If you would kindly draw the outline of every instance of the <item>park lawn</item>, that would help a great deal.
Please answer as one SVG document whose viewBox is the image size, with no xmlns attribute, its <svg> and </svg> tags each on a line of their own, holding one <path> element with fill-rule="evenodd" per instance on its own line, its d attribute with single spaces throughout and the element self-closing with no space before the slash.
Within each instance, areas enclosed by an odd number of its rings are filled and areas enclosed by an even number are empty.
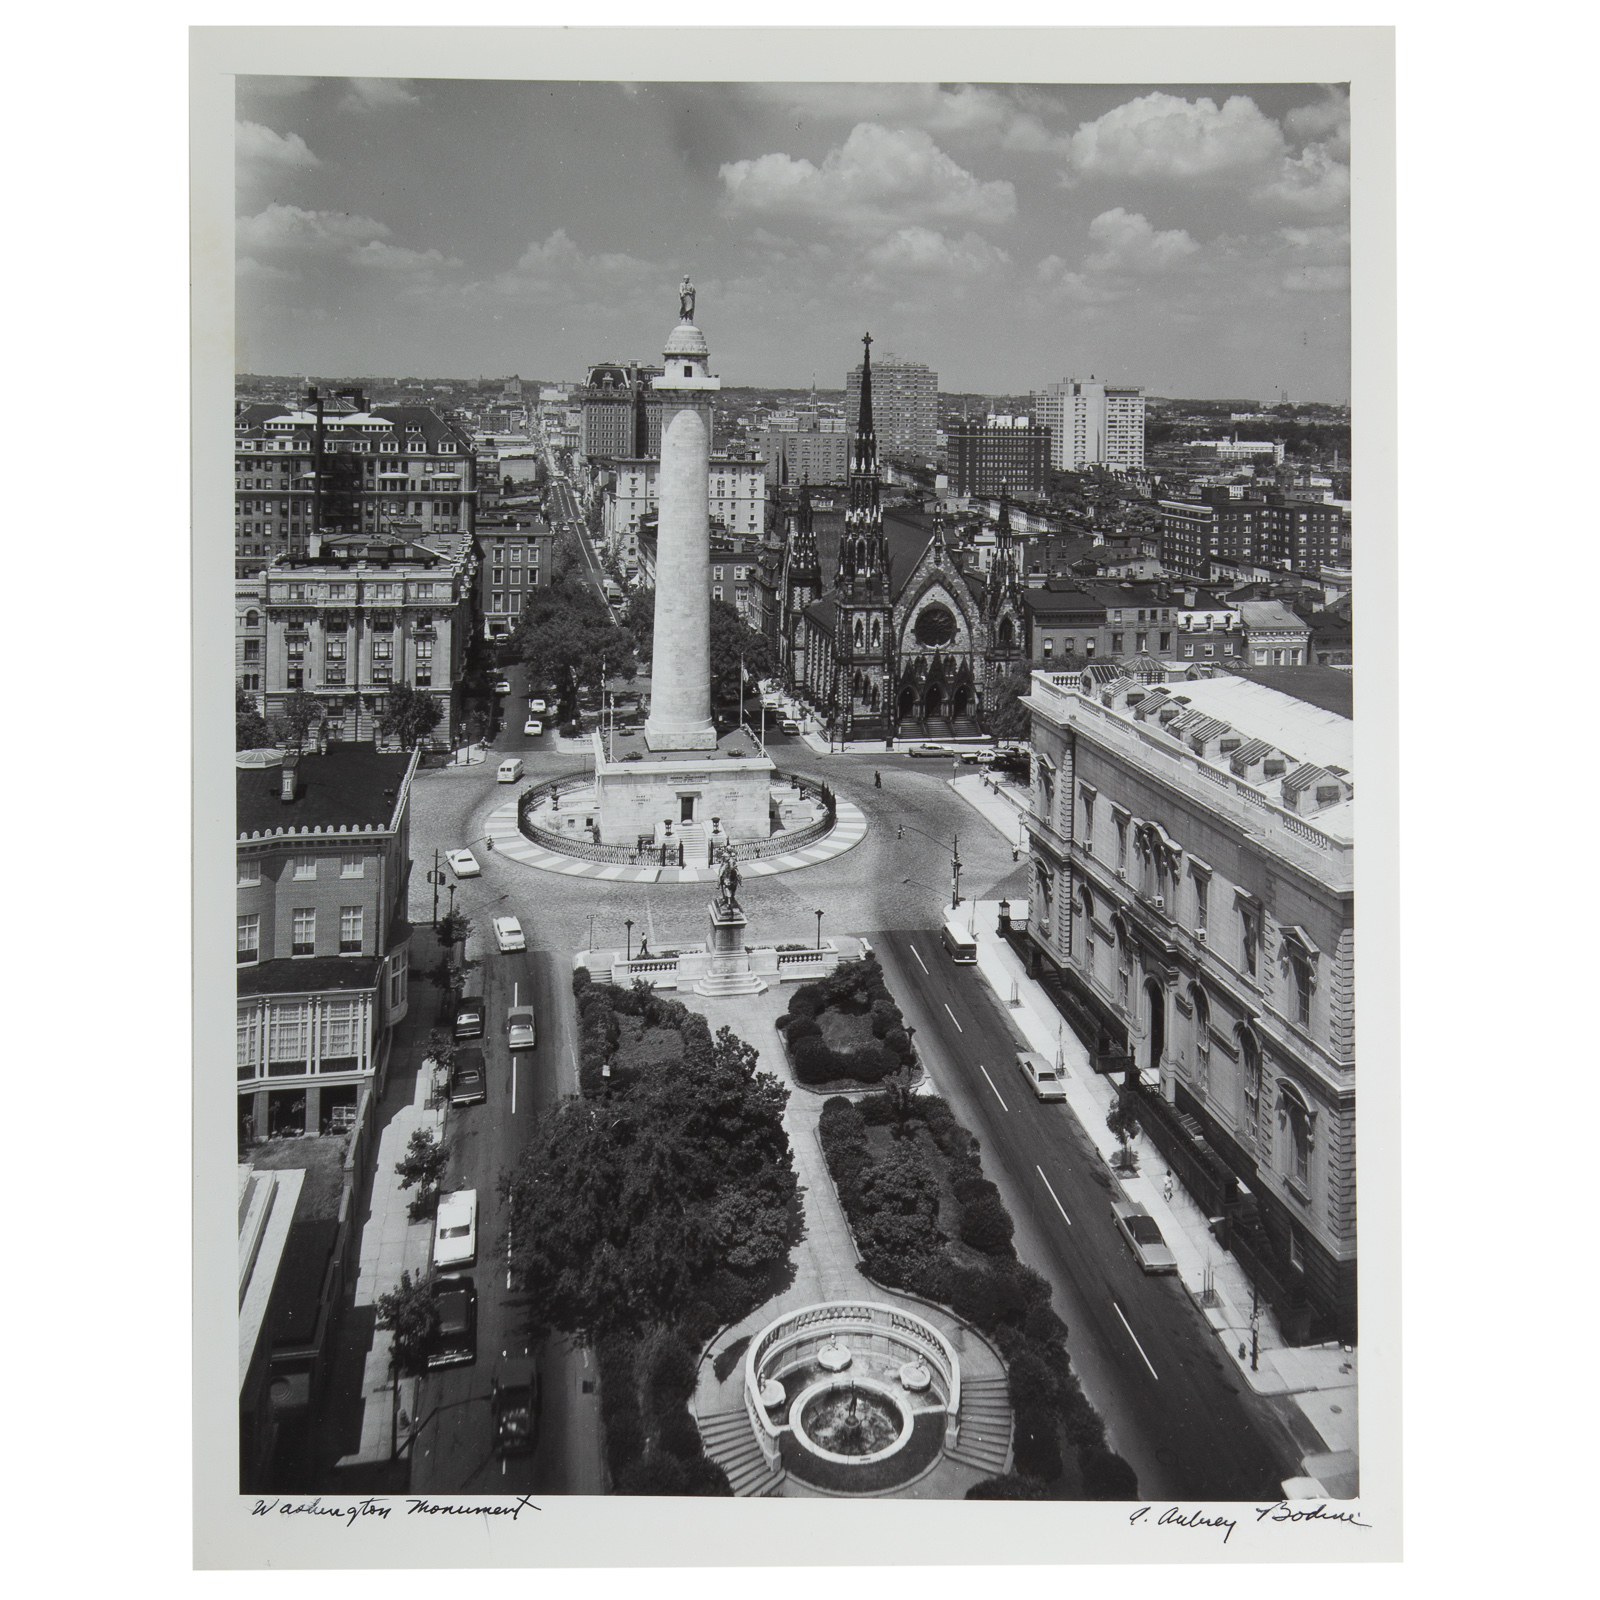
<svg viewBox="0 0 1600 1600">
<path fill-rule="evenodd" d="M 830 1008 L 815 1016 L 824 1041 L 833 1049 L 842 1052 L 852 1052 L 874 1042 L 871 1013 L 850 1013 Z"/>
<path fill-rule="evenodd" d="M 677 1028 L 647 1027 L 642 1018 L 619 1014 L 619 1038 L 612 1060 L 613 1070 L 656 1065 L 682 1060 L 683 1040 Z"/>
</svg>

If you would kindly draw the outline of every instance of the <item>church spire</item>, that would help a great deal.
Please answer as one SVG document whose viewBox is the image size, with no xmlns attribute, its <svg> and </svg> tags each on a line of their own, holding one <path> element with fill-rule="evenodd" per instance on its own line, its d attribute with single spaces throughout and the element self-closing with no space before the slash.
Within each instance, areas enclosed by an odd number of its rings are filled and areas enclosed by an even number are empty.
<svg viewBox="0 0 1600 1600">
<path fill-rule="evenodd" d="M 872 412 L 870 350 L 871 333 L 863 337 L 864 352 L 857 424 L 851 454 L 848 498 L 836 580 L 838 585 L 887 592 L 888 560 L 883 538 L 878 459 Z"/>
</svg>

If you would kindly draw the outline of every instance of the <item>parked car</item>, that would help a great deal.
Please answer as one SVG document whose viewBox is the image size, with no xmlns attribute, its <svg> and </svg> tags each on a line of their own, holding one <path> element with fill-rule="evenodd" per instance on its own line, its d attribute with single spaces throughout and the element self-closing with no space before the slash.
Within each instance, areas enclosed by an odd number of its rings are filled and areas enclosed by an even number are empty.
<svg viewBox="0 0 1600 1600">
<path fill-rule="evenodd" d="M 524 736 L 535 737 L 542 735 L 543 729 L 543 721 L 536 717 L 530 717 L 524 722 Z"/>
<path fill-rule="evenodd" d="M 525 938 L 518 919 L 513 916 L 501 916 L 494 919 L 493 926 L 498 948 L 501 953 L 526 950 Z"/>
<path fill-rule="evenodd" d="M 439 1315 L 439 1325 L 433 1350 L 429 1353 L 427 1365 L 431 1368 L 475 1362 L 476 1349 L 477 1296 L 473 1279 L 461 1276 L 434 1278 L 431 1289 Z"/>
<path fill-rule="evenodd" d="M 493 686 L 493 692 L 496 694 L 510 694 L 512 691 L 512 686 L 509 680 L 503 678 L 496 681 Z"/>
<path fill-rule="evenodd" d="M 481 1049 L 469 1048 L 458 1052 L 452 1068 L 449 1096 L 451 1105 L 457 1107 L 481 1103 L 486 1100 L 486 1073 L 485 1062 Z"/>
<path fill-rule="evenodd" d="M 780 731 L 784 734 L 790 736 L 799 736 L 801 732 L 799 724 L 793 718 L 785 718 L 779 723 Z"/>
<path fill-rule="evenodd" d="M 548 708 L 544 698 L 533 698 L 529 700 L 528 709 L 530 715 L 544 715 Z"/>
<path fill-rule="evenodd" d="M 1123 1201 L 1112 1204 L 1117 1226 L 1132 1248 L 1142 1270 L 1148 1274 L 1177 1272 L 1177 1259 L 1162 1236 L 1159 1226 L 1141 1202 Z"/>
<path fill-rule="evenodd" d="M 470 850 L 458 849 L 446 852 L 446 860 L 451 869 L 458 878 L 478 876 L 481 872 L 480 865 Z"/>
<path fill-rule="evenodd" d="M 535 1448 L 538 1438 L 541 1396 L 538 1372 L 530 1361 L 509 1365 L 503 1379 L 497 1376 L 492 1385 L 491 1404 L 497 1450 L 503 1455 L 527 1453 Z"/>
<path fill-rule="evenodd" d="M 477 1252 L 477 1190 L 461 1190 L 441 1196 L 438 1203 L 433 1261 L 435 1269 L 474 1265 Z"/>
<path fill-rule="evenodd" d="M 464 994 L 458 1002 L 453 1026 L 454 1036 L 458 1041 L 482 1037 L 484 1030 L 484 1004 L 481 995 Z"/>
<path fill-rule="evenodd" d="M 507 1012 L 508 1046 L 511 1050 L 530 1049 L 536 1046 L 536 1021 L 533 1007 L 526 1005 L 512 1005 Z"/>
<path fill-rule="evenodd" d="M 947 757 L 954 753 L 944 745 L 923 742 L 912 746 L 907 753 L 913 757 L 924 758 Z"/>
<path fill-rule="evenodd" d="M 961 759 L 964 764 L 975 765 L 981 765 L 989 763 L 993 758 L 991 752 L 983 750 L 969 750 L 961 751 Z"/>
<path fill-rule="evenodd" d="M 1042 1101 L 1065 1100 L 1064 1071 L 1058 1071 L 1058 1067 L 1037 1052 L 1018 1052 L 1017 1059 L 1019 1067 L 1029 1082 L 1037 1098 Z"/>
</svg>

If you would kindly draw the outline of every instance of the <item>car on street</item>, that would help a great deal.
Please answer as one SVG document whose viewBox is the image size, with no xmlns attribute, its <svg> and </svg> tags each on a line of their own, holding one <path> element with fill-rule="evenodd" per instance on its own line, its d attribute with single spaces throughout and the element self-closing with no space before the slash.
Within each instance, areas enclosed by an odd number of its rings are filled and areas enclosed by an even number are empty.
<svg viewBox="0 0 1600 1600">
<path fill-rule="evenodd" d="M 462 1276 L 447 1276 L 434 1279 L 431 1288 L 439 1319 L 437 1334 L 427 1361 L 429 1368 L 472 1363 L 476 1356 L 477 1295 L 473 1279 Z"/>
<path fill-rule="evenodd" d="M 543 728 L 542 720 L 536 717 L 529 717 L 524 724 L 524 735 L 530 737 L 542 736 Z"/>
<path fill-rule="evenodd" d="M 1178 1272 L 1177 1259 L 1162 1236 L 1159 1226 L 1143 1204 L 1135 1201 L 1113 1202 L 1113 1210 L 1118 1228 L 1130 1245 L 1143 1271 L 1148 1274 Z"/>
<path fill-rule="evenodd" d="M 481 995 L 464 994 L 458 1002 L 453 1026 L 454 1036 L 459 1041 L 482 1037 L 484 1030 L 484 1004 Z"/>
<path fill-rule="evenodd" d="M 446 852 L 446 861 L 455 875 L 459 878 L 479 876 L 481 872 L 480 865 L 470 850 L 462 848 Z"/>
<path fill-rule="evenodd" d="M 491 1405 L 497 1451 L 503 1455 L 527 1453 L 535 1448 L 538 1438 L 541 1397 L 538 1373 L 531 1362 L 518 1362 L 507 1366 L 503 1377 L 497 1376 L 492 1382 Z"/>
<path fill-rule="evenodd" d="M 788 736 L 799 736 L 801 731 L 799 724 L 793 718 L 785 718 L 779 724 L 780 732 Z"/>
<path fill-rule="evenodd" d="M 525 938 L 518 919 L 513 916 L 501 916 L 494 919 L 493 926 L 498 948 L 501 953 L 526 950 Z"/>
<path fill-rule="evenodd" d="M 1018 1065 L 1039 1100 L 1044 1101 L 1065 1100 L 1064 1069 L 1058 1071 L 1057 1066 L 1038 1053 L 1024 1051 L 1017 1054 Z"/>
<path fill-rule="evenodd" d="M 954 753 L 944 745 L 924 742 L 911 746 L 907 753 L 913 757 L 924 758 L 947 757 Z"/>
<path fill-rule="evenodd" d="M 512 692 L 512 686 L 509 680 L 503 678 L 496 681 L 493 686 L 493 692 L 496 694 L 508 694 Z"/>
<path fill-rule="evenodd" d="M 458 1107 L 482 1103 L 486 1100 L 486 1068 L 483 1052 L 475 1047 L 458 1051 L 452 1067 L 449 1094 L 450 1105 Z"/>
<path fill-rule="evenodd" d="M 981 765 L 988 764 L 993 758 L 991 752 L 982 750 L 962 750 L 961 759 L 964 764 L 973 765 Z"/>
<path fill-rule="evenodd" d="M 477 1191 L 468 1189 L 442 1195 L 438 1202 L 433 1263 L 436 1270 L 474 1265 L 477 1253 Z"/>
<path fill-rule="evenodd" d="M 537 1042 L 535 1014 L 533 1007 L 525 1005 L 514 1005 L 508 1008 L 507 1019 L 509 1049 L 514 1050 L 535 1048 Z"/>
<path fill-rule="evenodd" d="M 533 698 L 529 700 L 528 710 L 530 717 L 535 715 L 542 716 L 547 710 L 547 704 L 544 698 Z"/>
</svg>

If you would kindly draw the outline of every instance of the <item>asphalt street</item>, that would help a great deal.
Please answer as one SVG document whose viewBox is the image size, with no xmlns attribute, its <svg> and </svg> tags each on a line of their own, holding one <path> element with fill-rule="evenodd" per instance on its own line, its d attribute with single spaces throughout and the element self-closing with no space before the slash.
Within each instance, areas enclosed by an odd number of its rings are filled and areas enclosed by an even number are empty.
<svg viewBox="0 0 1600 1600">
<path fill-rule="evenodd" d="M 936 933 L 952 894 L 952 854 L 959 850 L 962 897 L 992 899 L 1027 894 L 1027 865 L 948 785 L 951 765 L 887 753 L 822 756 L 768 728 L 768 751 L 781 769 L 828 782 L 867 813 L 869 834 L 848 854 L 798 872 L 745 880 L 739 893 L 754 939 L 810 939 L 821 909 L 824 933 L 864 934 L 878 951 L 937 1087 L 982 1142 L 986 1171 L 1002 1189 L 1017 1225 L 1018 1254 L 1050 1279 L 1078 1376 L 1149 1495 L 1245 1499 L 1275 1492 L 1299 1459 L 1287 1432 L 1267 1405 L 1241 1384 L 1179 1282 L 1141 1273 L 1111 1219 L 1111 1178 L 1068 1108 L 1033 1101 L 1015 1064 L 1016 1038 L 1003 1009 L 973 968 L 951 963 Z M 508 911 L 520 917 L 530 947 L 527 956 L 488 956 L 491 1100 L 454 1118 L 464 1130 L 462 1160 L 483 1205 L 478 1364 L 429 1382 L 439 1396 L 418 1470 L 435 1489 L 526 1482 L 551 1493 L 599 1472 L 598 1416 L 579 1351 L 547 1350 L 544 1432 L 537 1456 L 501 1471 L 490 1453 L 488 1395 L 495 1361 L 515 1346 L 525 1315 L 486 1241 L 504 1241 L 497 1180 L 522 1146 L 530 1110 L 575 1089 L 574 1014 L 568 975 L 575 950 L 623 943 L 625 918 L 654 942 L 704 937 L 708 897 L 703 886 L 610 882 L 537 873 L 483 851 L 483 820 L 511 791 L 493 781 L 497 753 L 481 766 L 420 775 L 413 797 L 413 854 L 420 864 L 438 848 L 473 847 L 484 873 L 460 886 L 457 899 L 487 936 L 492 915 Z M 503 1018 L 513 982 L 533 985 L 542 1034 L 512 1114 Z M 510 698 L 499 746 L 525 755 L 524 783 L 580 768 L 585 761 L 521 736 L 523 700 Z M 413 886 L 413 915 L 428 915 Z"/>
<path fill-rule="evenodd" d="M 1052 1281 L 1056 1310 L 1069 1325 L 1068 1349 L 1087 1393 L 1109 1423 L 1115 1445 L 1135 1468 L 1143 1495 L 1239 1500 L 1276 1495 L 1282 1480 L 1298 1471 L 1298 1455 L 1272 1411 L 1242 1383 L 1177 1276 L 1144 1274 L 1115 1225 L 1110 1203 L 1120 1196 L 1111 1173 L 1066 1104 L 1038 1102 L 1015 1060 L 1022 1042 L 976 968 L 953 962 L 936 933 L 891 930 L 870 936 L 937 1088 L 981 1142 L 986 1173 L 1000 1186 L 1017 1226 L 1018 1254 Z"/>
</svg>

